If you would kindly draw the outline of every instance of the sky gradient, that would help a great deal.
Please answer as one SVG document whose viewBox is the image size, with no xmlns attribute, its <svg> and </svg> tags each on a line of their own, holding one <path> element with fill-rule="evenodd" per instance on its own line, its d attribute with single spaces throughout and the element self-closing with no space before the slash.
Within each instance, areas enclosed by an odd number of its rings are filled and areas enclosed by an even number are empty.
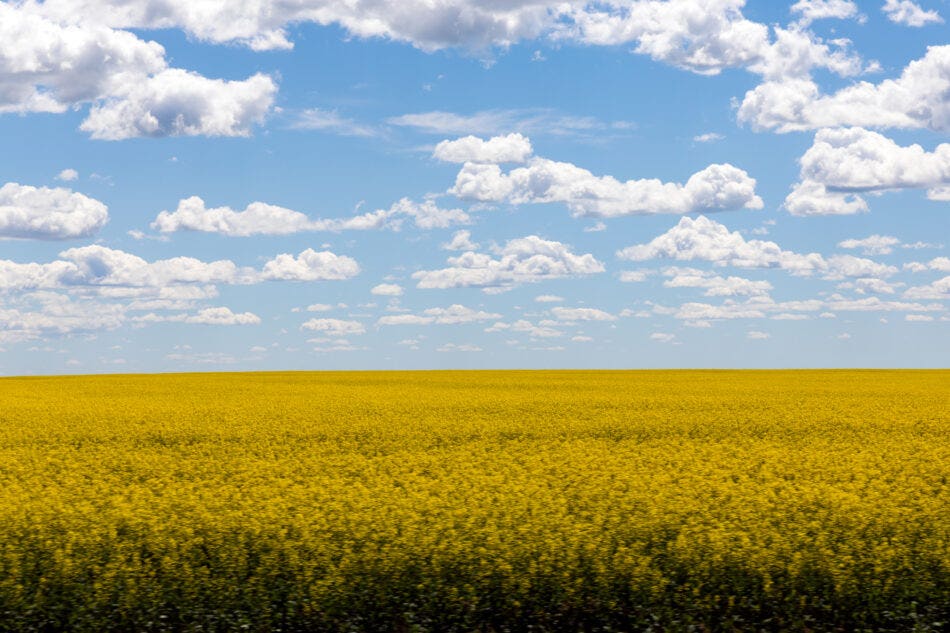
<svg viewBox="0 0 950 633">
<path fill-rule="evenodd" d="M 159 0 L 50 0 L 0 3 L 0 256 L 0 374 L 306 369 L 761 367 L 945 367 L 950 353 L 950 2 L 802 0 L 793 4 L 731 0 L 630 0 L 626 2 L 306 0 L 247 3 Z"/>
</svg>

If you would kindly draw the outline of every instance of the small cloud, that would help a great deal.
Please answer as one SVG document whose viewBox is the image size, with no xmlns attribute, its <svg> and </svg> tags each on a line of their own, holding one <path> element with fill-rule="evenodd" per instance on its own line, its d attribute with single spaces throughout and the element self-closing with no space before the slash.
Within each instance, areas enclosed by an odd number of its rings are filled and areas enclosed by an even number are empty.
<svg viewBox="0 0 950 633">
<path fill-rule="evenodd" d="M 371 294 L 385 296 L 401 296 L 403 293 L 403 288 L 397 284 L 379 284 L 371 289 Z"/>
<path fill-rule="evenodd" d="M 607 225 L 603 221 L 599 221 L 593 225 L 589 226 L 583 228 L 583 232 L 591 233 L 594 232 L 601 232 L 607 229 Z"/>
<path fill-rule="evenodd" d="M 547 59 L 540 50 L 536 50 L 533 52 L 530 62 L 542 62 L 547 61 Z"/>
<path fill-rule="evenodd" d="M 667 333 L 653 333 L 649 336 L 651 340 L 662 343 L 672 343 L 676 342 L 676 335 Z"/>
<path fill-rule="evenodd" d="M 747 338 L 751 340 L 762 340 L 770 338 L 771 335 L 769 333 L 758 331 L 749 331 L 747 334 Z"/>
<path fill-rule="evenodd" d="M 848 333 L 842 333 L 835 337 L 839 340 L 848 340 L 852 338 L 852 336 Z"/>
<path fill-rule="evenodd" d="M 693 141 L 699 143 L 709 143 L 718 141 L 726 138 L 721 134 L 713 132 L 709 132 L 707 133 L 701 134 L 693 137 Z"/>
<path fill-rule="evenodd" d="M 74 169 L 68 168 L 63 170 L 55 177 L 61 181 L 74 181 L 78 179 L 80 174 Z"/>
<path fill-rule="evenodd" d="M 544 303 L 556 303 L 564 301 L 563 297 L 547 294 L 549 295 L 540 295 L 535 297 L 535 302 Z"/>
<path fill-rule="evenodd" d="M 449 343 L 436 348 L 436 352 L 479 352 L 484 351 L 480 347 L 470 344 L 459 344 Z"/>
</svg>

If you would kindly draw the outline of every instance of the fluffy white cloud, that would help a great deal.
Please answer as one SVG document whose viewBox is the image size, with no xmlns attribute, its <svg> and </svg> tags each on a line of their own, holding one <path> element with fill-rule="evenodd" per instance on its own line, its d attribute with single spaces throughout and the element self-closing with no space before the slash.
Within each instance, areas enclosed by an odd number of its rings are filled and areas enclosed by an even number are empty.
<svg viewBox="0 0 950 633">
<path fill-rule="evenodd" d="M 779 132 L 789 132 L 841 126 L 857 126 L 877 128 L 923 128 L 944 131 L 950 130 L 950 102 L 945 97 L 950 87 L 950 45 L 929 47 L 923 58 L 910 62 L 898 78 L 885 80 L 877 84 L 862 81 L 843 88 L 831 95 L 822 95 L 816 83 L 808 78 L 787 78 L 777 81 L 768 81 L 747 92 L 738 110 L 737 119 L 757 130 L 772 129 Z"/>
<path fill-rule="evenodd" d="M 867 210 L 867 203 L 856 194 L 863 192 L 911 188 L 931 189 L 939 199 L 939 189 L 950 182 L 950 144 L 945 143 L 937 146 L 933 152 L 928 152 L 919 145 L 902 146 L 879 133 L 860 128 L 822 129 L 816 134 L 812 145 L 801 158 L 801 182 L 796 185 L 785 201 L 786 209 L 794 215 L 816 215 L 849 214 Z"/>
<path fill-rule="evenodd" d="M 628 215 L 665 213 L 682 214 L 699 211 L 712 211 L 743 208 L 760 209 L 764 203 L 755 193 L 756 181 L 744 171 L 729 164 L 714 164 L 692 175 L 685 184 L 664 182 L 654 179 L 620 181 L 610 176 L 597 177 L 589 171 L 569 163 L 534 157 L 524 166 L 505 173 L 497 164 L 466 163 L 458 173 L 455 185 L 449 192 L 461 198 L 489 202 L 507 202 L 513 204 L 544 203 L 563 203 L 577 216 L 612 217 Z"/>
<path fill-rule="evenodd" d="M 895 23 L 913 27 L 921 27 L 927 24 L 934 23 L 942 23 L 943 20 L 936 10 L 925 11 L 919 4 L 910 0 L 886 0 L 882 10 L 889 20 Z"/>
<path fill-rule="evenodd" d="M 856 17 L 858 13 L 858 6 L 850 0 L 799 0 L 789 8 L 791 13 L 800 15 L 799 24 L 807 25 L 816 20 L 825 19 L 846 19 Z"/>
<path fill-rule="evenodd" d="M 708 143 L 718 141 L 726 138 L 721 134 L 713 132 L 709 132 L 694 136 L 693 139 L 694 142 L 704 143 Z"/>
<path fill-rule="evenodd" d="M 484 350 L 482 348 L 472 344 L 463 344 L 447 343 L 436 348 L 436 352 L 480 352 Z"/>
<path fill-rule="evenodd" d="M 142 323 L 165 322 L 176 322 L 192 324 L 215 325 L 255 325 L 260 324 L 261 320 L 258 316 L 250 312 L 235 313 L 226 307 L 209 307 L 201 310 L 194 314 L 185 314 L 163 315 L 152 313 L 132 318 L 133 322 Z"/>
<path fill-rule="evenodd" d="M 928 299 L 941 300 L 946 300 L 950 299 L 950 276 L 946 276 L 927 285 L 915 286 L 907 289 L 903 294 L 904 298 L 918 300 Z"/>
<path fill-rule="evenodd" d="M 178 69 L 167 69 L 142 81 L 136 82 L 113 92 L 104 100 L 93 105 L 87 118 L 79 128 L 97 139 L 118 140 L 139 137 L 188 136 L 249 136 L 254 125 L 262 122 L 272 105 L 278 85 L 268 75 L 258 74 L 241 81 L 229 81 L 206 78 L 196 73 Z"/>
<path fill-rule="evenodd" d="M 615 316 L 602 310 L 591 308 L 577 308 L 555 307 L 550 311 L 558 321 L 566 322 L 587 321 L 616 321 Z"/>
<path fill-rule="evenodd" d="M 137 136 L 212 135 L 232 136 L 249 134 L 252 125 L 261 121 L 272 105 L 276 85 L 270 77 L 258 74 L 243 81 L 214 80 L 180 69 L 168 68 L 163 47 L 154 42 L 144 42 L 131 33 L 108 28 L 109 19 L 95 19 L 102 8 L 83 13 L 78 6 L 65 7 L 60 20 L 44 18 L 45 5 L 0 3 L 0 112 L 63 112 L 71 107 L 87 103 L 93 104 L 88 117 L 80 127 L 97 139 L 119 139 Z"/>
<path fill-rule="evenodd" d="M 470 135 L 454 140 L 445 140 L 437 144 L 433 153 L 433 157 L 443 162 L 462 163 L 470 162 L 481 163 L 524 163 L 533 152 L 530 140 L 518 132 L 503 136 L 496 136 L 486 140 Z"/>
<path fill-rule="evenodd" d="M 325 280 L 339 280 L 352 278 L 360 272 L 360 267 L 355 260 L 347 256 L 337 255 L 329 251 L 318 252 L 308 248 L 296 256 L 289 254 L 280 254 L 273 259 L 265 263 L 262 272 L 263 279 L 278 280 L 308 281 Z"/>
<path fill-rule="evenodd" d="M 0 308 L 0 342 L 10 343 L 32 340 L 46 336 L 116 329 L 125 322 L 125 310 L 122 306 L 82 300 L 76 301 L 65 295 L 51 292 L 36 292 L 24 299 L 21 306 L 12 307 L 8 301 Z"/>
<path fill-rule="evenodd" d="M 456 257 L 448 257 L 449 268 L 415 272 L 412 277 L 418 281 L 417 288 L 448 288 L 473 286 L 487 288 L 505 288 L 519 284 L 560 277 L 592 274 L 605 271 L 603 265 L 590 254 L 575 255 L 567 245 L 554 241 L 544 240 L 536 235 L 508 241 L 499 251 L 497 260 L 488 254 L 468 251 Z"/>
<path fill-rule="evenodd" d="M 243 211 L 236 211 L 227 206 L 208 208 L 200 197 L 193 196 L 180 201 L 174 212 L 164 211 L 160 212 L 150 227 L 163 233 L 187 230 L 218 233 L 230 236 L 282 235 L 308 231 L 366 230 L 380 228 L 387 224 L 391 215 L 383 210 L 343 219 L 318 219 L 312 220 L 302 213 L 282 207 L 261 202 L 251 202 Z"/>
<path fill-rule="evenodd" d="M 784 29 L 751 21 L 741 13 L 746 0 L 612 0 L 594 3 L 587 0 L 515 0 L 502 3 L 467 0 L 445 0 L 437 4 L 421 0 L 294 0 L 263 0 L 252 3 L 170 3 L 165 0 L 25 0 L 30 13 L 62 22 L 91 22 L 117 28 L 158 29 L 179 27 L 195 38 L 215 43 L 236 42 L 260 50 L 292 48 L 286 32 L 288 25 L 305 22 L 339 26 L 355 37 L 380 37 L 409 43 L 427 52 L 454 46 L 482 52 L 541 37 L 607 46 L 632 44 L 635 52 L 689 71 L 712 75 L 730 67 L 743 67 L 768 76 L 792 72 L 803 75 L 813 68 L 825 68 L 841 74 L 854 74 L 861 64 L 838 39 L 827 43 L 800 28 Z M 828 0 L 828 6 L 841 3 Z"/>
<path fill-rule="evenodd" d="M 839 242 L 838 246 L 842 248 L 853 249 L 861 248 L 864 255 L 877 255 L 888 254 L 892 252 L 894 246 L 900 244 L 900 240 L 892 236 L 885 236 L 875 234 L 862 239 L 849 239 Z"/>
<path fill-rule="evenodd" d="M 462 251 L 475 250 L 480 247 L 478 244 L 471 241 L 471 232 L 467 230 L 461 230 L 455 232 L 449 242 L 444 243 L 439 247 L 445 250 Z"/>
<path fill-rule="evenodd" d="M 420 314 L 389 315 L 379 318 L 376 325 L 415 325 L 438 324 L 446 325 L 461 324 L 490 320 L 500 318 L 501 314 L 472 309 L 460 304 L 453 304 L 446 308 L 431 308 L 425 310 Z"/>
<path fill-rule="evenodd" d="M 558 296 L 554 295 L 540 295 L 535 297 L 534 301 L 541 303 L 556 303 L 564 301 L 563 297 Z"/>
<path fill-rule="evenodd" d="M 314 318 L 309 320 L 302 324 L 301 329 L 309 330 L 319 332 L 327 336 L 340 337 L 354 335 L 359 335 L 365 333 L 365 328 L 363 324 L 358 321 L 327 318 L 318 319 Z"/>
<path fill-rule="evenodd" d="M 589 44 L 608 45 L 635 43 L 635 51 L 665 63 L 701 74 L 717 74 L 726 68 L 743 67 L 767 77 L 805 74 L 815 68 L 825 68 L 842 75 L 855 74 L 861 70 L 860 60 L 848 51 L 846 42 L 825 43 L 807 31 L 775 27 L 770 35 L 769 26 L 749 20 L 741 14 L 746 0 L 695 0 L 622 2 L 616 1 L 575 6 L 569 11 L 573 23 L 562 29 L 573 38 Z"/>
<path fill-rule="evenodd" d="M 664 287 L 673 288 L 684 287 L 705 289 L 705 296 L 737 296 L 742 295 L 751 296 L 768 294 L 774 287 L 767 281 L 755 281 L 736 276 L 722 277 L 708 272 L 695 269 L 679 269 L 673 268 L 666 273 L 670 278 L 663 282 Z"/>
<path fill-rule="evenodd" d="M 33 187 L 16 183 L 8 183 L 0 187 L 0 238 L 15 238 L 57 240 L 85 237 L 96 233 L 108 220 L 108 209 L 104 203 L 64 188 Z"/>
<path fill-rule="evenodd" d="M 695 218 L 683 217 L 676 226 L 646 244 L 631 246 L 618 251 L 617 255 L 622 259 L 637 261 L 659 258 L 668 258 L 685 261 L 698 260 L 709 261 L 722 266 L 726 265 L 745 268 L 779 268 L 797 275 L 808 275 L 820 273 L 830 278 L 838 278 L 842 276 L 865 277 L 886 277 L 896 273 L 898 269 L 865 259 L 846 255 L 837 255 L 826 258 L 817 253 L 802 254 L 785 250 L 773 241 L 747 240 L 738 232 L 731 232 L 723 225 L 702 216 Z"/>
<path fill-rule="evenodd" d="M 74 181 L 79 178 L 79 174 L 77 170 L 71 168 L 67 168 L 62 170 L 56 177 L 57 179 L 65 182 Z"/>
<path fill-rule="evenodd" d="M 151 225 L 152 229 L 167 233 L 184 230 L 218 233 L 230 236 L 279 235 L 316 231 L 373 230 L 387 228 L 398 229 L 404 218 L 411 218 L 416 227 L 424 229 L 446 228 L 456 224 L 467 224 L 471 222 L 470 216 L 460 209 L 441 209 L 432 199 L 418 203 L 406 198 L 400 199 L 388 209 L 381 209 L 346 218 L 312 219 L 300 212 L 262 202 L 251 202 L 244 210 L 238 211 L 226 206 L 208 208 L 200 197 L 193 196 L 180 200 L 175 212 L 161 211 Z"/>
<path fill-rule="evenodd" d="M 522 319 L 511 323 L 497 322 L 484 331 L 491 333 L 498 332 L 512 332 L 525 333 L 531 338 L 556 338 L 564 336 L 564 332 L 546 325 L 534 324 L 527 320 Z"/>
<path fill-rule="evenodd" d="M 403 288 L 397 284 L 381 284 L 374 286 L 371 290 L 371 294 L 386 296 L 401 296 L 403 293 Z"/>
</svg>

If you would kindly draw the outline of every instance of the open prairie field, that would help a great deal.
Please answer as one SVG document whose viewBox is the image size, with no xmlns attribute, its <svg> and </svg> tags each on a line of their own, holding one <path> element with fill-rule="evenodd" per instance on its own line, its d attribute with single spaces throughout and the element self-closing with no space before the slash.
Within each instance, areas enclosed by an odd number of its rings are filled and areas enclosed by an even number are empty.
<svg viewBox="0 0 950 633">
<path fill-rule="evenodd" d="M 0 380 L 0 630 L 302 631 L 947 630 L 950 603 L 950 371 L 508 371 L 498 372 L 281 373 L 24 378 Z"/>
</svg>

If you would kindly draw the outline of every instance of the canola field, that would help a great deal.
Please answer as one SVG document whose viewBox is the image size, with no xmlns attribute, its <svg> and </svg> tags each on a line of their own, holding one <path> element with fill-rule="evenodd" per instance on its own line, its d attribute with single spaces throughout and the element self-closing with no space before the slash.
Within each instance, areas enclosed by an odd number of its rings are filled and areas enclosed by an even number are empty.
<svg viewBox="0 0 950 633">
<path fill-rule="evenodd" d="M 0 630 L 7 631 L 814 631 L 943 631 L 950 623 L 950 371 L 510 371 L 205 374 L 0 379 Z"/>
</svg>

